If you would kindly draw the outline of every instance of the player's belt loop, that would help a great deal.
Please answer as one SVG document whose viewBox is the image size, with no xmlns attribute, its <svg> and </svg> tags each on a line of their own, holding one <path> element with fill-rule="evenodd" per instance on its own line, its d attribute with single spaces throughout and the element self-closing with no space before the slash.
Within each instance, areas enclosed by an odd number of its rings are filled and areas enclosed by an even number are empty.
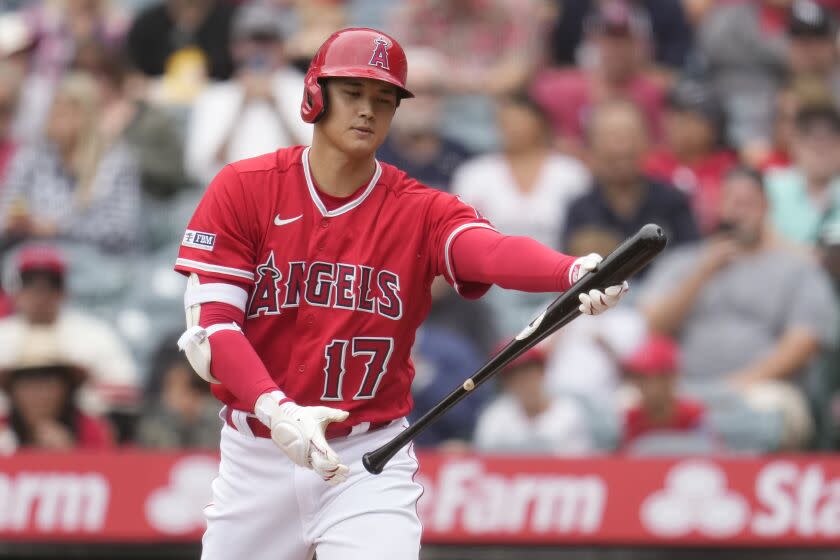
<svg viewBox="0 0 840 560">
<path fill-rule="evenodd" d="M 240 410 L 233 409 L 231 412 L 231 421 L 234 425 L 237 431 L 254 439 L 256 438 L 248 422 L 248 413 Z"/>
</svg>

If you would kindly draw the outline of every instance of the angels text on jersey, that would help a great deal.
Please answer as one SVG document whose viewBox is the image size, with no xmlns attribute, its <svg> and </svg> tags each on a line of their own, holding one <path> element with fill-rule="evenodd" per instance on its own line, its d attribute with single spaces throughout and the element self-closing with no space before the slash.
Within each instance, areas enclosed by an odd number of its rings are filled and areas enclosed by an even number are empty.
<svg viewBox="0 0 840 560">
<path fill-rule="evenodd" d="M 378 270 L 370 266 L 344 263 L 292 261 L 283 266 L 276 263 L 273 250 L 262 263 L 256 267 L 255 285 L 248 306 L 248 319 L 281 314 L 283 309 L 300 307 L 301 299 L 311 306 L 326 307 L 377 314 L 396 321 L 402 317 L 403 304 L 399 296 L 400 288 L 399 275 L 385 269 Z"/>
</svg>

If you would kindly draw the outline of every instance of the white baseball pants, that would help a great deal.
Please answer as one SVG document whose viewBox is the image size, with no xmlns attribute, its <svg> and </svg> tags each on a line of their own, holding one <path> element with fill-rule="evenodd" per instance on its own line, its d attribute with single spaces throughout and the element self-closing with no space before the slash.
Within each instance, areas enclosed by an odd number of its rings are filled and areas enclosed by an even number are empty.
<svg viewBox="0 0 840 560">
<path fill-rule="evenodd" d="M 213 501 L 205 509 L 207 528 L 202 541 L 202 560 L 310 560 L 317 551 L 317 560 L 418 560 L 422 528 L 417 513 L 416 504 L 423 488 L 413 480 L 419 466 L 410 447 L 404 448 L 392 459 L 380 475 L 370 475 L 361 464 L 361 455 L 380 446 L 406 427 L 407 421 L 397 421 L 391 425 L 376 431 L 331 440 L 330 444 L 350 470 L 348 481 L 331 487 L 311 471 L 294 465 L 269 439 L 258 438 L 225 425 L 222 430 L 220 471 L 212 486 Z"/>
</svg>

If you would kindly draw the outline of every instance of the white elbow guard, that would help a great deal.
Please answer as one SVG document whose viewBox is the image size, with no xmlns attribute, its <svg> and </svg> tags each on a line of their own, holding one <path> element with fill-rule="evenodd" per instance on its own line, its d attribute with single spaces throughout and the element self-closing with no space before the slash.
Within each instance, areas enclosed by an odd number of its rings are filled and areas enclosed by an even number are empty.
<svg viewBox="0 0 840 560">
<path fill-rule="evenodd" d="M 201 303 L 215 301 L 230 304 L 244 311 L 247 294 L 243 289 L 233 285 L 220 283 L 200 284 L 197 274 L 190 274 L 184 298 L 186 317 L 187 329 L 178 340 L 178 348 L 183 351 L 196 373 L 203 379 L 211 383 L 220 383 L 210 372 L 211 360 L 211 351 L 209 337 L 216 332 L 224 330 L 233 330 L 241 332 L 240 326 L 235 323 L 225 323 L 210 325 L 205 329 L 199 325 Z"/>
</svg>

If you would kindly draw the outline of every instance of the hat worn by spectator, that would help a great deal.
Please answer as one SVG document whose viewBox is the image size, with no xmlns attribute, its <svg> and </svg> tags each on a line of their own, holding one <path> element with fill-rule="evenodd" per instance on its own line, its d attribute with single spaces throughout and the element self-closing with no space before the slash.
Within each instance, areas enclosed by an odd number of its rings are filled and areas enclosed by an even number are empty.
<svg viewBox="0 0 840 560">
<path fill-rule="evenodd" d="M 646 13 L 632 6 L 624 0 L 609 0 L 601 5 L 586 21 L 585 28 L 588 34 L 602 34 L 611 36 L 622 37 L 632 36 L 646 38 L 651 35 L 651 23 Z"/>
<path fill-rule="evenodd" d="M 623 369 L 629 373 L 647 376 L 654 376 L 675 375 L 679 369 L 679 350 L 677 345 L 671 338 L 660 335 L 652 335 L 634 352 L 622 362 Z"/>
<path fill-rule="evenodd" d="M 820 105 L 806 106 L 801 108 L 797 113 L 795 117 L 795 125 L 797 130 L 801 133 L 807 134 L 819 127 L 823 127 L 828 129 L 835 134 L 840 134 L 840 114 L 834 106 L 829 104 L 818 104 Z"/>
<path fill-rule="evenodd" d="M 723 111 L 711 88 L 697 80 L 681 80 L 669 92 L 667 96 L 667 105 L 674 110 L 698 114 L 718 125 L 723 117 Z"/>
<path fill-rule="evenodd" d="M 235 17 L 232 28 L 232 36 L 237 39 L 249 39 L 257 38 L 269 40 L 282 40 L 285 35 L 284 23 L 280 13 L 271 7 L 261 2 L 253 2 L 240 7 Z"/>
<path fill-rule="evenodd" d="M 23 339 L 23 343 L 10 361 L 0 366 L 0 388 L 7 390 L 14 381 L 26 377 L 50 377 L 57 376 L 66 379 L 73 389 L 79 386 L 87 379 L 87 372 L 72 359 L 68 357 L 62 347 L 56 330 L 51 327 L 30 327 Z"/>
<path fill-rule="evenodd" d="M 538 347 L 534 347 L 529 349 L 504 367 L 501 373 L 508 374 L 523 366 L 535 364 L 544 365 L 546 361 L 547 357 L 544 351 Z M 497 350 L 501 350 L 500 346 Z"/>
<path fill-rule="evenodd" d="M 22 287 L 37 279 L 46 280 L 58 290 L 63 290 L 67 268 L 67 264 L 61 252 L 53 247 L 46 245 L 36 244 L 38 245 L 29 245 L 18 251 L 7 273 L 4 277 L 4 287 L 9 294 L 17 292 Z"/>
<path fill-rule="evenodd" d="M 791 37 L 804 38 L 831 38 L 836 28 L 836 23 L 830 11 L 825 7 L 811 0 L 795 0 L 790 8 L 788 23 L 788 33 Z"/>
<path fill-rule="evenodd" d="M 24 51 L 34 46 L 36 42 L 36 38 L 21 13 L 13 12 L 0 15 L 0 58 L 5 58 Z"/>
<path fill-rule="evenodd" d="M 42 245 L 31 245 L 21 250 L 17 256 L 17 268 L 20 273 L 35 271 L 44 271 L 63 276 L 66 271 L 66 262 L 61 252 L 53 247 Z"/>
</svg>

